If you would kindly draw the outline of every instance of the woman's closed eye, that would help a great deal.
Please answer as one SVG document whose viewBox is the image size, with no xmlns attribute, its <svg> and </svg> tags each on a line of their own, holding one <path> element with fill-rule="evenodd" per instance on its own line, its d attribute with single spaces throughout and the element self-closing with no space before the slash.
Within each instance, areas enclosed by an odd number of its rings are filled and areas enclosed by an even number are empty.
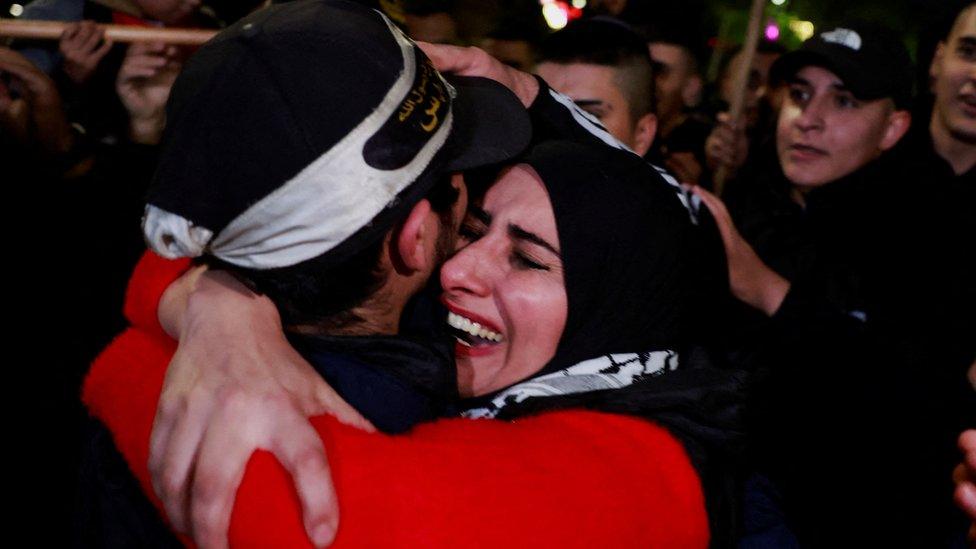
<svg viewBox="0 0 976 549">
<path fill-rule="evenodd" d="M 536 270 L 547 271 L 551 270 L 551 267 L 542 262 L 535 259 L 527 253 L 520 250 L 516 249 L 512 251 L 511 258 L 512 265 L 516 268 L 522 270 Z"/>
<path fill-rule="evenodd" d="M 474 242 L 482 237 L 488 231 L 488 225 L 469 212 L 460 226 L 458 233 L 462 240 L 466 243 Z"/>
</svg>

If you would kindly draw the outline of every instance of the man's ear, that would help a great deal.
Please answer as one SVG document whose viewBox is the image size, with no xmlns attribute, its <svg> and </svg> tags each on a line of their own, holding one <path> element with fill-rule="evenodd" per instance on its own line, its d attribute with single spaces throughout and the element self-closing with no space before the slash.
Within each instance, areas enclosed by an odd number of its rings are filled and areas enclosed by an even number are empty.
<svg viewBox="0 0 976 549">
<path fill-rule="evenodd" d="M 657 120 L 656 115 L 652 113 L 648 113 L 638 119 L 634 129 L 632 146 L 634 150 L 638 155 L 643 156 L 646 154 L 654 140 L 657 129 Z"/>
<path fill-rule="evenodd" d="M 395 265 L 406 268 L 410 271 L 419 271 L 428 269 L 433 256 L 430 252 L 430 248 L 436 245 L 437 237 L 436 233 L 437 225 L 429 222 L 431 216 L 436 215 L 432 211 L 430 203 L 427 199 L 423 199 L 414 206 L 396 233 L 394 233 L 397 258 Z"/>
<path fill-rule="evenodd" d="M 700 103 L 703 89 L 703 81 L 701 77 L 697 75 L 689 77 L 682 88 L 682 99 L 686 107 L 692 107 L 696 106 Z"/>
<path fill-rule="evenodd" d="M 885 151 L 893 147 L 905 134 L 908 130 L 911 124 L 911 115 L 909 110 L 896 110 L 889 114 L 886 128 L 879 147 L 881 151 Z"/>
</svg>

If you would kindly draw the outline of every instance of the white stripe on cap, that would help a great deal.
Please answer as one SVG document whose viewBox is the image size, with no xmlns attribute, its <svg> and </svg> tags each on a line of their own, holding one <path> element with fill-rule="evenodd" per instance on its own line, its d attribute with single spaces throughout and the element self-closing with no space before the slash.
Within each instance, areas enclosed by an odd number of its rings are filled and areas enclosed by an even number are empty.
<svg viewBox="0 0 976 549">
<path fill-rule="evenodd" d="M 213 233 L 207 228 L 195 225 L 187 219 L 157 207 L 151 204 L 147 204 L 142 222 L 143 232 L 148 246 L 159 255 L 169 259 L 175 259 L 185 257 L 198 257 L 205 251 L 207 243 L 213 238 Z"/>
<path fill-rule="evenodd" d="M 394 113 L 411 90 L 417 69 L 413 43 L 383 15 L 401 50 L 404 68 L 397 80 L 376 109 L 345 137 L 294 177 L 250 207 L 229 223 L 209 244 L 210 254 L 233 265 L 259 270 L 290 266 L 326 253 L 357 232 L 397 198 L 398 194 L 415 181 L 446 142 L 453 123 L 453 113 L 449 112 L 444 121 L 414 158 L 404 167 L 394 170 L 378 170 L 368 165 L 363 158 L 363 150 L 366 143 Z M 200 255 L 198 240 L 193 238 L 174 246 L 171 241 L 189 237 L 194 224 L 188 220 L 149 205 L 144 220 L 144 233 L 153 250 L 167 257 L 179 257 L 181 251 L 197 251 L 186 255 Z"/>
</svg>

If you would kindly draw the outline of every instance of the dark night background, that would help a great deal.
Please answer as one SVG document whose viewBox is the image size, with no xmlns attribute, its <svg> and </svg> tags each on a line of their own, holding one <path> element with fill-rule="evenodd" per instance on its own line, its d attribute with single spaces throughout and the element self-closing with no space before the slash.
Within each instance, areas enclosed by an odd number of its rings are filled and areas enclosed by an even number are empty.
<svg viewBox="0 0 976 549">
<path fill-rule="evenodd" d="M 104 266 L 53 257 L 60 241 L 30 234 L 34 238 L 19 240 L 10 246 L 24 245 L 29 258 L 41 251 L 45 257 L 40 262 L 26 260 L 26 269 L 12 270 L 12 259 L 20 250 L 7 248 L 7 272 L 21 278 L 22 283 L 6 287 L 14 305 L 25 305 L 30 315 L 7 314 L 20 328 L 42 334 L 40 343 L 14 335 L 15 345 L 8 351 L 7 406 L 7 454 L 16 456 L 15 465 L 9 470 L 17 487 L 25 489 L 23 498 L 15 491 L 10 503 L 32 523 L 29 527 L 14 519 L 16 531 L 27 531 L 36 544 L 58 546 L 70 545 L 70 521 L 76 472 L 79 425 L 84 415 L 77 397 L 83 366 L 61 367 L 50 360 L 66 353 L 60 347 L 75 346 L 97 348 L 107 342 L 103 334 L 95 341 L 71 341 L 85 338 L 84 319 L 102 314 L 70 301 L 71 287 L 63 283 L 81 276 L 95 277 Z M 922 75 L 927 65 L 916 60 L 930 58 L 936 37 L 942 32 L 942 13 L 952 0 L 786 0 L 781 6 L 767 4 L 766 17 L 782 26 L 781 41 L 789 46 L 798 43 L 798 38 L 789 34 L 788 22 L 797 19 L 812 22 L 818 31 L 843 19 L 862 18 L 881 22 L 902 32 Z M 678 21 L 691 32 L 699 32 L 703 43 L 741 43 L 746 25 L 749 0 L 632 0 L 627 9 L 646 20 Z M 514 5 L 537 4 L 535 0 L 456 0 L 455 11 L 462 34 L 473 36 L 485 34 L 499 9 Z M 17 213 L 40 217 L 14 235 L 34 230 L 36 223 L 56 230 L 60 212 L 46 205 L 44 189 L 10 189 L 7 204 L 24 204 L 7 208 L 24 210 Z M 0 0 L 0 17 L 10 17 L 13 1 Z M 121 295 L 116 303 L 99 302 L 104 308 L 121 306 Z M 67 257 L 80 257 L 83 250 L 77 250 Z M 27 346 L 20 354 L 16 347 Z M 24 375 L 28 380 L 12 379 Z M 124 280 L 108 282 L 122 284 Z"/>
</svg>

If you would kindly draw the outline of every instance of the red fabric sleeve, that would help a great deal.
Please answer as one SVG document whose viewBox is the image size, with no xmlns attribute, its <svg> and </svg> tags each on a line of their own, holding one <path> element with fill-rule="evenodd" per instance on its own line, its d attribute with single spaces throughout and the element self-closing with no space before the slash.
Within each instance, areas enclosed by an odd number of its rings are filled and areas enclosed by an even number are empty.
<svg viewBox="0 0 976 549">
<path fill-rule="evenodd" d="M 147 332 L 155 335 L 166 336 L 159 322 L 157 312 L 159 303 L 167 287 L 178 278 L 190 267 L 191 261 L 187 259 L 167 260 L 147 250 L 141 257 L 134 270 L 127 289 L 124 310 L 125 316 L 131 324 Z"/>
<path fill-rule="evenodd" d="M 707 547 L 708 529 L 700 483 L 681 445 L 663 429 L 633 418 L 570 410 L 512 422 L 454 419 L 423 425 L 406 435 L 366 434 L 325 416 L 312 419 L 326 446 L 340 500 L 340 529 L 334 547 L 487 547 L 510 546 L 564 547 Z M 148 439 L 166 366 L 175 344 L 170 340 L 129 329 L 98 358 L 85 382 L 84 399 L 92 413 L 106 423 L 144 488 L 148 490 Z M 288 475 L 270 453 L 259 451 L 253 455 L 237 495 L 229 535 L 234 547 L 311 547 L 304 533 L 298 500 Z"/>
</svg>

